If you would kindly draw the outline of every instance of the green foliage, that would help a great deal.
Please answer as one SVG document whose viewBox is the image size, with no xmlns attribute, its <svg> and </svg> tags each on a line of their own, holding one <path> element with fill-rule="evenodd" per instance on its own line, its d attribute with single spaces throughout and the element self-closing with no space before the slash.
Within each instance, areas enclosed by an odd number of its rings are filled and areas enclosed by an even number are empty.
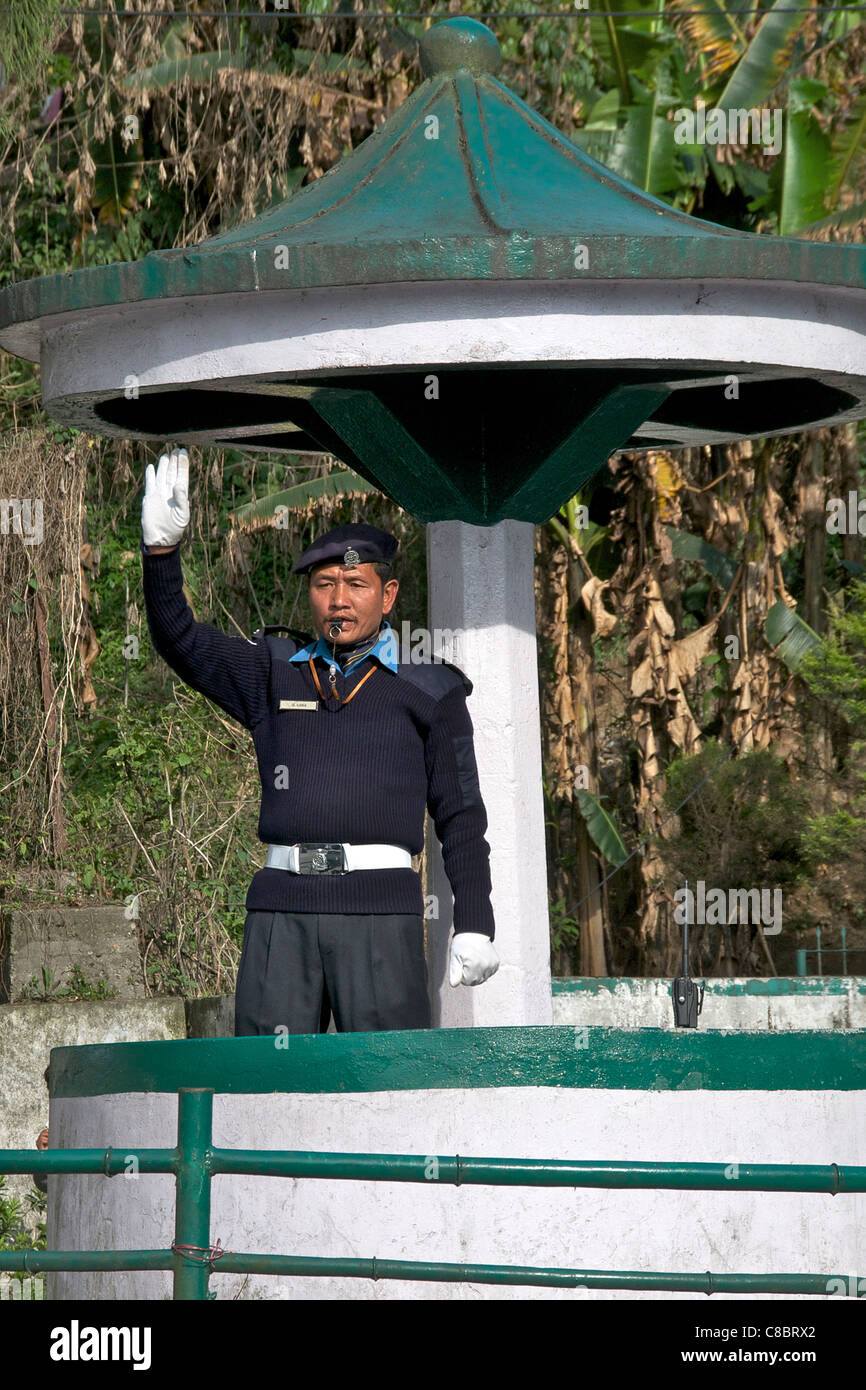
<svg viewBox="0 0 866 1390">
<path fill-rule="evenodd" d="M 613 865 L 620 865 L 628 856 L 628 852 L 621 833 L 614 819 L 601 803 L 600 799 L 584 789 L 579 789 L 576 793 L 581 814 L 586 822 L 589 834 L 594 843 L 606 860 Z"/>
<path fill-rule="evenodd" d="M 43 1193 L 35 1189 L 26 1194 L 24 1201 L 7 1193 L 5 1176 L 0 1175 L 0 1252 L 11 1252 L 35 1249 L 43 1251 L 46 1247 L 46 1199 Z M 33 1277 L 23 1272 L 16 1272 L 11 1276 L 22 1282 Z M 35 1218 L 36 1234 L 31 1229 Z M 26 1219 L 28 1208 L 30 1213 L 30 1223 Z"/>
<path fill-rule="evenodd" d="M 710 544 L 701 537 L 675 528 L 668 525 L 665 530 L 672 543 L 672 552 L 676 559 L 696 561 L 712 576 L 723 589 L 729 589 L 736 574 L 736 564 L 731 557 Z"/>
<path fill-rule="evenodd" d="M 0 287 L 11 282 L 66 270 L 70 265 L 70 245 L 75 229 L 70 197 L 63 171 L 57 168 L 46 149 L 42 148 L 35 157 L 30 169 L 33 180 L 31 196 L 20 199 L 16 215 L 16 234 L 20 258 L 14 262 L 5 256 L 0 259 Z"/>
<path fill-rule="evenodd" d="M 795 234 L 828 225 L 841 226 L 862 218 L 863 131 L 866 127 L 866 93 L 841 106 L 837 90 L 815 78 L 804 33 L 808 15 L 782 0 L 763 10 L 749 0 L 730 5 L 711 0 L 696 11 L 690 0 L 672 0 L 662 16 L 651 3 L 607 4 L 600 7 L 594 6 L 590 24 L 597 63 L 593 96 L 585 124 L 573 137 L 588 153 L 648 192 L 690 212 L 704 200 L 710 178 L 728 200 L 744 195 L 751 219 L 741 213 L 714 219 L 752 228 L 762 219 L 782 234 Z M 703 147 L 675 143 L 671 118 L 677 111 L 693 109 L 698 98 L 707 106 L 727 110 L 785 109 L 782 147 L 772 159 L 764 150 L 731 147 L 731 163 Z M 822 21 L 828 47 L 848 31 L 837 15 Z M 748 25 L 760 16 L 758 27 L 749 35 Z M 853 191 L 858 206 L 849 207 Z"/>
<path fill-rule="evenodd" d="M 729 692 L 730 686 L 728 663 L 720 653 L 714 651 L 702 659 L 701 666 L 712 672 L 713 682 L 703 694 L 701 710 L 702 716 L 705 720 L 710 711 L 716 703 L 725 700 Z"/>
<path fill-rule="evenodd" d="M 855 736 L 866 737 L 866 580 L 854 580 L 848 590 L 849 599 L 845 608 L 838 600 L 832 604 L 828 616 L 829 630 L 825 638 L 816 640 L 799 663 L 798 672 L 815 695 L 824 701 L 851 726 Z"/>
<path fill-rule="evenodd" d="M 620 623 L 609 638 L 604 638 L 595 634 L 592 639 L 594 666 L 597 671 L 602 672 L 609 668 L 614 671 L 620 670 L 627 659 L 628 639 L 628 634 L 625 630 L 624 625 Z"/>
<path fill-rule="evenodd" d="M 831 778 L 832 790 L 847 803 L 824 813 L 808 817 L 804 834 L 804 847 L 813 866 L 820 864 L 838 865 L 852 861 L 862 869 L 866 847 L 866 690 L 866 581 L 861 579 L 851 583 L 849 601 L 844 609 L 838 600 L 832 604 L 828 615 L 829 631 L 802 659 L 798 671 L 814 695 L 823 701 L 836 716 L 845 722 L 853 738 L 846 755 Z"/>
<path fill-rule="evenodd" d="M 794 780 L 784 761 L 766 750 L 750 749 L 731 760 L 721 744 L 711 739 L 700 753 L 675 760 L 667 769 L 666 810 L 673 811 L 686 797 L 690 798 L 680 812 L 680 833 L 658 841 L 659 850 L 669 868 L 679 880 L 700 878 L 715 887 L 727 889 L 744 885 L 794 885 L 806 871 L 800 835 L 809 807 L 807 794 Z"/>
<path fill-rule="evenodd" d="M 304 510 L 312 500 L 325 496 L 352 495 L 366 495 L 375 490 L 369 483 L 351 470 L 337 469 L 322 477 L 293 486 L 275 493 L 269 493 L 255 502 L 249 503 L 235 510 L 233 517 L 237 522 L 274 517 L 278 508 Z"/>
<path fill-rule="evenodd" d="M 103 1000 L 112 998 L 117 996 L 118 991 L 110 987 L 104 977 L 92 984 L 87 980 L 80 966 L 76 964 L 70 969 L 68 985 L 62 987 L 50 970 L 43 966 L 41 970 L 41 979 L 34 976 L 20 993 L 16 1002 L 51 1002 L 63 1000 Z"/>
<path fill-rule="evenodd" d="M 843 808 L 837 808 L 833 812 L 808 818 L 803 840 L 804 849 L 813 867 L 822 864 L 838 865 L 841 861 L 862 852 L 866 839 L 866 816 L 857 816 Z"/>
<path fill-rule="evenodd" d="M 550 904 L 549 913 L 552 946 L 555 950 L 566 951 L 574 951 L 579 944 L 580 930 L 577 920 L 567 912 L 565 898 L 561 898 L 556 902 Z"/>
<path fill-rule="evenodd" d="M 806 13 L 786 0 L 774 0 L 773 6 L 764 16 L 755 34 L 741 55 L 733 72 L 715 103 L 725 110 L 760 108 L 766 104 L 778 84 L 791 53 L 795 37 L 805 23 Z"/>
<path fill-rule="evenodd" d="M 66 23 L 60 12 L 63 0 L 15 0 L 5 6 L 0 29 L 0 82 L 0 91 L 11 78 L 25 95 L 32 89 L 38 89 L 50 64 L 51 51 Z M 5 111 L 0 106 L 0 140 L 8 138 L 11 132 L 11 123 Z"/>
<path fill-rule="evenodd" d="M 792 671 L 799 671 L 809 653 L 814 652 L 820 641 L 818 634 L 793 610 L 779 600 L 768 610 L 765 627 L 767 640 Z"/>
<path fill-rule="evenodd" d="M 768 183 L 768 194 L 774 198 L 778 209 L 778 231 L 780 235 L 794 235 L 805 226 L 822 217 L 826 209 L 825 201 L 831 164 L 831 147 L 829 138 L 816 119 L 813 108 L 814 96 L 801 95 L 800 88 L 826 88 L 821 84 L 804 82 L 790 84 L 781 158 L 775 164 Z"/>
</svg>

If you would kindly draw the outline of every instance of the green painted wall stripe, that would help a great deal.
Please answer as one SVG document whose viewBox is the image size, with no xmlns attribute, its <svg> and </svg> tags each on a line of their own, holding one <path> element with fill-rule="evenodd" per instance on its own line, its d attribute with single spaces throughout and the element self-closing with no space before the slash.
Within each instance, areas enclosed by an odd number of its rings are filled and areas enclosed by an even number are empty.
<svg viewBox="0 0 866 1390">
<path fill-rule="evenodd" d="M 324 1093 L 529 1086 L 649 1090 L 866 1090 L 866 1030 L 839 1032 L 702 1031 L 678 1034 L 658 1029 L 625 1030 L 596 1027 L 542 1026 L 408 1031 L 124 1043 L 54 1048 L 51 1053 L 51 1095 L 61 1097 L 137 1092 L 172 1092 L 181 1087 L 211 1088 L 222 1093 L 302 1092 Z"/>
<path fill-rule="evenodd" d="M 795 977 L 748 978 L 742 979 L 716 978 L 706 979 L 706 994 L 720 996 L 773 996 L 796 995 L 823 996 L 846 996 L 852 988 L 858 995 L 866 994 L 866 976 L 807 976 Z M 553 995 L 582 994 L 595 995 L 622 992 L 631 992 L 636 995 L 645 994 L 651 984 L 663 984 L 669 992 L 670 981 L 666 979 L 652 979 L 628 977 L 563 977 L 552 979 Z"/>
</svg>

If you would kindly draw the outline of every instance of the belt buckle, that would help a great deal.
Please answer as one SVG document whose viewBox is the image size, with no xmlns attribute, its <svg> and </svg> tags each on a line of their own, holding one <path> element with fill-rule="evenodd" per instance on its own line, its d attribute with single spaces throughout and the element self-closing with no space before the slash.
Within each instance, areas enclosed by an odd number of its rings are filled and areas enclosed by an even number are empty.
<svg viewBox="0 0 866 1390">
<path fill-rule="evenodd" d="M 300 873 L 319 874 L 341 874 L 347 871 L 344 846 L 339 844 L 320 844 L 299 846 L 299 869 Z"/>
</svg>

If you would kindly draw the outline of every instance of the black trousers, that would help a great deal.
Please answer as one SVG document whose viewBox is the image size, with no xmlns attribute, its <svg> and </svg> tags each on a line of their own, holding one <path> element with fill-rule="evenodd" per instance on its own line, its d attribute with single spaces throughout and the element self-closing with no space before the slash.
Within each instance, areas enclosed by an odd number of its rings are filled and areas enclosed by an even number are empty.
<svg viewBox="0 0 866 1390">
<path fill-rule="evenodd" d="M 320 914 L 249 911 L 246 918 L 242 953 L 236 987 L 235 1036 L 287 1033 L 298 1034 L 327 1032 L 332 1011 L 337 1032 L 353 1032 L 429 1028 L 431 1024 L 423 934 L 423 918 L 419 915 Z"/>
</svg>

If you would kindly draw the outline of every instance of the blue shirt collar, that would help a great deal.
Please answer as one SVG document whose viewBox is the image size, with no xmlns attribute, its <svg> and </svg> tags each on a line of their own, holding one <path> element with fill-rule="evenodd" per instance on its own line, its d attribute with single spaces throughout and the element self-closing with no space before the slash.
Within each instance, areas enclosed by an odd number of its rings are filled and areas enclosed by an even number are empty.
<svg viewBox="0 0 866 1390">
<path fill-rule="evenodd" d="M 386 619 L 384 620 L 379 639 L 367 655 L 376 659 L 385 667 L 396 674 L 398 670 L 397 636 Z M 321 637 L 314 643 L 310 643 L 292 656 L 289 662 L 307 662 L 310 656 L 323 658 L 329 665 L 333 658 L 333 648 Z M 337 648 L 336 661 L 340 666 L 340 652 Z"/>
</svg>

